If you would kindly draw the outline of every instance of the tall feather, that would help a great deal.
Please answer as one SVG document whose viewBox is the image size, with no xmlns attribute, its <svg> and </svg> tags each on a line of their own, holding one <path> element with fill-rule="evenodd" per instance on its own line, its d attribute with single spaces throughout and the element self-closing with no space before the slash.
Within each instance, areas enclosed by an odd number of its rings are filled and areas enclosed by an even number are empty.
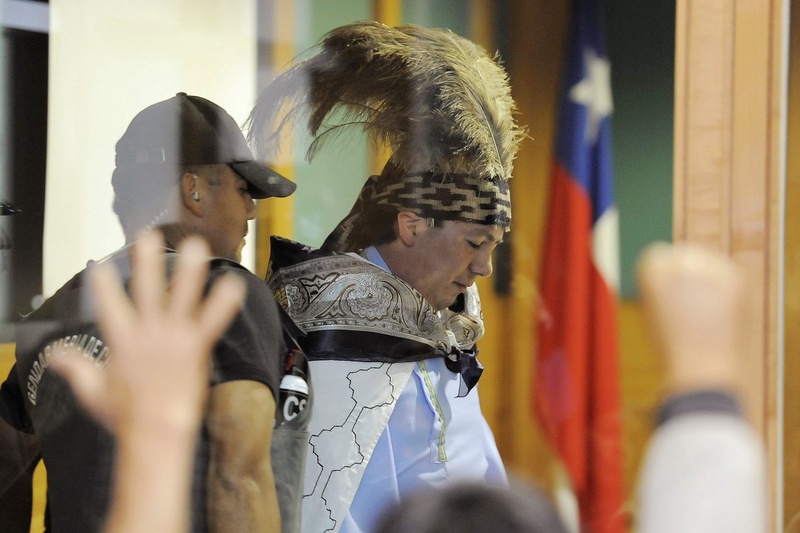
<svg viewBox="0 0 800 533">
<path fill-rule="evenodd" d="M 513 160 L 524 133 L 514 121 L 515 110 L 506 73 L 501 66 L 480 47 L 446 29 L 431 29 L 410 25 L 394 28 L 375 22 L 368 21 L 346 25 L 333 30 L 325 36 L 314 55 L 298 63 L 276 78 L 259 97 L 249 119 L 248 138 L 259 156 L 268 160 L 278 151 L 282 130 L 294 123 L 304 121 L 314 138 L 306 154 L 309 159 L 326 143 L 353 127 L 362 128 L 373 140 L 389 145 L 394 165 L 409 171 L 458 172 L 487 177 L 510 178 L 513 166 Z"/>
</svg>

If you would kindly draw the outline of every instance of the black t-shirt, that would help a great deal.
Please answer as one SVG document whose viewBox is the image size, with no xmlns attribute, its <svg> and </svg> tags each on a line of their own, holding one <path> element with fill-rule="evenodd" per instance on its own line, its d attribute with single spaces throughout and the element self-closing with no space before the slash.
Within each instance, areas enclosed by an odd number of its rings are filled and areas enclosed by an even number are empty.
<svg viewBox="0 0 800 533">
<path fill-rule="evenodd" d="M 101 532 L 111 497 L 114 444 L 113 437 L 82 410 L 64 381 L 52 371 L 47 371 L 51 350 L 58 343 L 76 344 L 86 356 L 102 367 L 111 355 L 98 330 L 83 271 L 75 276 L 20 325 L 17 331 L 17 362 L 0 390 L 0 414 L 17 429 L 36 434 L 40 441 L 48 479 L 48 502 L 50 521 L 55 532 Z M 239 265 L 223 259 L 214 259 L 211 266 L 209 282 L 228 272 L 234 272 L 245 280 L 247 287 L 246 301 L 241 311 L 215 347 L 212 358 L 211 385 L 237 380 L 257 381 L 268 387 L 277 401 L 279 384 L 282 374 L 282 356 L 286 352 L 276 301 L 264 282 Z M 201 429 L 196 455 L 192 505 L 193 531 L 206 531 L 205 486 L 208 458 L 208 434 Z M 120 253 L 113 258 L 126 278 L 128 255 Z M 165 255 L 169 264 L 178 254 L 170 253 Z"/>
</svg>

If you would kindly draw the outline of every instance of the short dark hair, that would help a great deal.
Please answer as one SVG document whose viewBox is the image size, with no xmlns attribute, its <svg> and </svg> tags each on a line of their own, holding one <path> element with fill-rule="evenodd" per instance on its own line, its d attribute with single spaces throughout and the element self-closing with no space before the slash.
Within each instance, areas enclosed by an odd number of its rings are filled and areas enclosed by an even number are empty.
<svg viewBox="0 0 800 533">
<path fill-rule="evenodd" d="M 392 208 L 378 208 L 368 214 L 360 229 L 364 234 L 365 246 L 376 246 L 394 241 L 399 235 L 397 217 L 399 211 Z"/>
<path fill-rule="evenodd" d="M 355 249 L 363 249 L 370 246 L 377 246 L 391 242 L 399 237 L 399 232 L 397 216 L 400 211 L 396 208 L 387 206 L 378 206 L 365 213 L 363 220 L 353 231 L 353 241 L 355 244 Z M 433 222 L 433 227 L 441 227 L 443 221 L 431 218 Z"/>
<path fill-rule="evenodd" d="M 373 206 L 365 215 L 358 225 L 353 228 L 351 237 L 354 250 L 362 249 L 372 246 L 376 246 L 394 241 L 398 237 L 397 214 L 400 212 L 395 208 L 384 206 Z"/>
</svg>

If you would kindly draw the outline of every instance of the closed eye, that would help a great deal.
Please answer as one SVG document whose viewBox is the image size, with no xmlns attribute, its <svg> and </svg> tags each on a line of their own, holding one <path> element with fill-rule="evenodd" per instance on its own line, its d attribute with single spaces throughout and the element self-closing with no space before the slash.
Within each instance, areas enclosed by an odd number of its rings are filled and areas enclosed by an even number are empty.
<svg viewBox="0 0 800 533">
<path fill-rule="evenodd" d="M 471 248 L 475 250 L 479 250 L 485 247 L 488 247 L 490 251 L 494 250 L 498 245 L 502 243 L 502 241 L 484 241 L 481 243 L 473 242 L 475 241 L 465 240 Z"/>
</svg>

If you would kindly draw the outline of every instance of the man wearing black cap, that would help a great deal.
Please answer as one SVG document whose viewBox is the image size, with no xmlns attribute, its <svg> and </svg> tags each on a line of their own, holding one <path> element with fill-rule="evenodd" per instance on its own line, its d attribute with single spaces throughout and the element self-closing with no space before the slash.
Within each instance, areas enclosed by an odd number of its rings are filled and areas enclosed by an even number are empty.
<svg viewBox="0 0 800 533">
<path fill-rule="evenodd" d="M 289 196 L 296 185 L 254 159 L 237 124 L 222 108 L 203 98 L 181 94 L 140 111 L 116 145 L 116 167 L 113 174 L 114 204 L 129 246 L 141 231 L 153 228 L 162 230 L 167 247 L 164 257 L 168 270 L 174 262 L 178 242 L 193 234 L 207 239 L 212 255 L 208 284 L 229 271 L 243 277 L 249 290 L 242 310 L 213 351 L 207 414 L 196 446 L 191 516 L 192 531 L 279 531 L 281 521 L 277 493 L 300 483 L 302 472 L 279 470 L 273 477 L 273 464 L 303 464 L 292 456 L 305 451 L 278 449 L 279 459 L 271 456 L 279 383 L 287 350 L 275 300 L 263 282 L 238 264 L 249 220 L 255 217 L 254 199 Z M 38 435 L 48 475 L 48 519 L 55 531 L 100 532 L 108 509 L 114 461 L 114 442 L 110 433 L 79 407 L 64 381 L 47 369 L 52 351 L 61 346 L 75 346 L 100 368 L 113 356 L 103 342 L 85 292 L 85 270 L 74 277 L 24 322 L 18 333 L 16 365 L 3 385 L 0 412 L 15 428 Z M 127 245 L 109 257 L 127 280 L 130 264 Z"/>
</svg>

